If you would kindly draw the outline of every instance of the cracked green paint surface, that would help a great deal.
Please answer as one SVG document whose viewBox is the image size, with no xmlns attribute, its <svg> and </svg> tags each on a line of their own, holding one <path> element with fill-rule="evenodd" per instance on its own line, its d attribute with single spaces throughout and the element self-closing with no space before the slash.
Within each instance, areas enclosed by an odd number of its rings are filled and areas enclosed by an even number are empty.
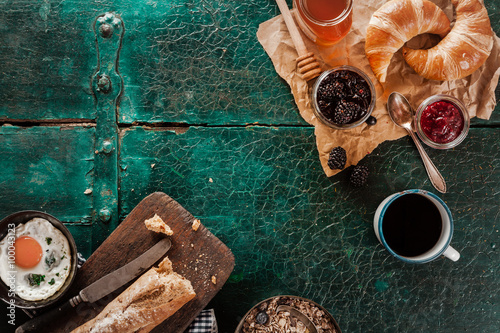
<svg viewBox="0 0 500 333">
<path fill-rule="evenodd" d="M 90 225 L 92 220 L 92 194 L 84 192 L 92 189 L 94 160 L 94 139 L 95 131 L 93 127 L 41 127 L 23 128 L 15 126 L 1 126 L 0 131 L 0 187 L 1 191 L 0 198 L 1 202 L 0 206 L 1 218 L 17 211 L 26 210 L 37 210 L 46 211 L 62 221 L 78 225 Z M 86 233 L 87 228 L 82 226 L 81 230 L 75 226 L 76 239 L 89 237 Z M 84 241 L 80 250 L 86 255 L 90 254 L 91 245 Z"/>
<path fill-rule="evenodd" d="M 271 62 L 258 42 L 256 36 L 258 25 L 278 14 L 277 6 L 269 0 L 235 1 L 210 0 L 142 1 L 122 0 L 109 3 L 98 1 L 43 1 L 32 7 L 23 2 L 0 2 L 0 66 L 0 118 L 17 119 L 95 119 L 91 87 L 88 79 L 95 69 L 95 37 L 90 26 L 96 16 L 108 11 L 115 11 L 123 17 L 126 30 L 121 58 L 121 72 L 124 79 L 125 89 L 120 112 L 120 122 L 178 122 L 200 124 L 306 124 L 298 114 L 289 88 L 276 74 Z M 497 1 L 486 1 L 493 29 L 499 32 L 498 7 Z M 494 113 L 492 120 L 498 123 L 498 115 Z M 478 120 L 479 124 L 492 123 Z"/>
<path fill-rule="evenodd" d="M 87 257 L 110 231 L 95 223 L 94 193 L 84 193 L 95 185 L 95 150 L 100 150 L 100 137 L 94 126 L 99 119 L 91 83 L 97 64 L 96 45 L 92 25 L 98 15 L 115 10 L 124 20 L 125 32 L 118 68 L 125 84 L 117 116 L 119 137 L 117 174 L 119 221 L 145 196 L 154 191 L 163 191 L 179 202 L 231 248 L 236 258 L 236 267 L 224 288 L 210 304 L 215 308 L 221 332 L 232 332 L 245 312 L 258 301 L 277 294 L 293 294 L 310 298 L 324 305 L 336 318 L 344 332 L 496 332 L 500 325 L 499 302 L 498 210 L 499 156 L 499 105 L 489 121 L 473 119 L 470 134 L 460 146 L 448 151 L 426 150 L 449 184 L 450 192 L 440 196 L 450 207 L 456 223 L 452 245 L 462 253 L 456 264 L 443 258 L 422 266 L 407 265 L 394 260 L 377 242 L 370 223 L 378 203 L 391 193 L 412 187 L 433 190 L 410 138 L 384 143 L 361 162 L 372 170 L 367 189 L 353 189 L 348 184 L 349 169 L 330 179 L 323 175 L 316 151 L 314 129 L 306 125 L 298 113 L 288 86 L 279 78 L 256 37 L 258 25 L 279 13 L 273 0 L 232 1 L 228 0 L 118 1 L 39 1 L 35 3 L 0 0 L 0 123 L 23 119 L 30 120 L 27 126 L 0 126 L 0 217 L 21 209 L 41 209 L 65 221 L 83 254 Z M 494 31 L 500 33 L 499 1 L 485 1 Z M 79 122 L 73 126 L 53 126 L 39 121 Z M 264 126 L 241 126 L 256 123 Z"/>
<path fill-rule="evenodd" d="M 344 332 L 453 332 L 460 329 L 482 326 L 480 332 L 496 332 L 498 325 L 499 282 L 496 276 L 499 262 L 496 246 L 499 237 L 497 184 L 499 175 L 498 131 L 494 129 L 472 129 L 468 140 L 455 149 L 446 152 L 429 150 L 429 155 L 440 169 L 450 188 L 448 193 L 440 196 L 449 205 L 454 217 L 455 229 L 452 245 L 461 252 L 462 257 L 455 263 L 442 258 L 425 265 L 407 265 L 392 258 L 377 241 L 372 228 L 373 214 L 379 203 L 389 194 L 409 188 L 420 188 L 433 191 L 413 143 L 407 138 L 383 144 L 362 162 L 372 170 L 367 188 L 355 189 L 347 181 L 349 169 L 328 180 L 322 173 L 315 149 L 313 128 L 192 128 L 182 135 L 167 131 L 132 128 L 122 133 L 121 170 L 121 193 L 123 217 L 148 193 L 161 190 L 174 197 L 232 249 L 236 258 L 236 267 L 229 281 L 212 304 L 216 307 L 223 332 L 230 332 L 248 309 L 260 300 L 278 294 L 293 294 L 310 298 L 326 306 L 334 314 Z"/>
</svg>

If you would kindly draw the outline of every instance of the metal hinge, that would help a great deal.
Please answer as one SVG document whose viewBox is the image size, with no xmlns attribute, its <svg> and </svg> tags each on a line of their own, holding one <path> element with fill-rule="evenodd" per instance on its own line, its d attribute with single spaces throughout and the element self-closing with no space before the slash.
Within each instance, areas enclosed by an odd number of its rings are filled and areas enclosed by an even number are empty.
<svg viewBox="0 0 500 333">
<path fill-rule="evenodd" d="M 118 70 L 118 64 L 124 31 L 124 25 L 120 16 L 115 13 L 108 12 L 97 17 L 93 26 L 96 38 L 97 64 L 97 69 L 91 80 L 91 85 L 96 101 L 96 129 L 93 204 L 94 209 L 92 235 L 92 244 L 100 245 L 105 239 L 117 226 L 119 222 L 118 201 L 118 157 L 119 151 L 117 115 L 120 99 L 123 89 L 123 80 Z"/>
</svg>

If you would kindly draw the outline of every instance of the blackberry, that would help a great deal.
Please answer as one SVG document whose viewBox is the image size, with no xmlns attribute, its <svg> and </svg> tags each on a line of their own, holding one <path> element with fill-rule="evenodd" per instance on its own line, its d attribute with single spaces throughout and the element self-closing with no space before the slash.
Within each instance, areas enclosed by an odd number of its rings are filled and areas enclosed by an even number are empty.
<svg viewBox="0 0 500 333">
<path fill-rule="evenodd" d="M 335 71 L 331 73 L 324 79 L 327 80 L 331 80 L 340 78 L 343 71 Z"/>
<path fill-rule="evenodd" d="M 320 100 L 332 100 L 344 97 L 345 96 L 344 89 L 344 84 L 341 82 L 337 80 L 333 80 L 321 86 L 318 89 L 318 96 Z"/>
<path fill-rule="evenodd" d="M 355 166 L 351 174 L 350 178 L 350 182 L 356 187 L 360 187 L 366 184 L 368 178 L 369 172 L 368 168 L 365 166 Z"/>
<path fill-rule="evenodd" d="M 345 167 L 346 159 L 346 153 L 345 149 L 339 146 L 340 147 L 337 147 L 333 148 L 329 155 L 328 164 L 328 165 L 332 170 L 335 169 L 342 169 Z"/>
<path fill-rule="evenodd" d="M 350 103 L 350 107 L 352 108 L 354 115 L 353 113 L 353 118 L 351 122 L 353 122 L 357 121 L 363 117 L 364 117 L 366 113 L 366 109 L 354 101 L 353 101 L 351 102 Z"/>
<path fill-rule="evenodd" d="M 342 110 L 340 111 L 336 111 L 333 116 L 333 120 L 336 124 L 340 125 L 344 125 L 350 123 L 352 120 L 354 114 L 352 110 Z"/>
<path fill-rule="evenodd" d="M 333 114 L 333 122 L 340 125 L 347 124 L 353 121 L 355 116 L 358 111 L 359 107 L 358 105 L 352 102 L 348 102 L 344 100 L 343 100 L 338 103 L 336 108 Z"/>
<path fill-rule="evenodd" d="M 350 71 L 348 70 L 340 70 L 342 71 L 338 71 L 338 77 L 348 82 L 348 84 L 352 83 L 356 84 L 357 80 L 358 74 Z"/>
<path fill-rule="evenodd" d="M 371 94 L 370 89 L 368 85 L 364 80 L 360 79 L 357 83 L 350 86 L 352 96 L 357 97 L 361 99 L 370 100 L 371 98 Z"/>
</svg>

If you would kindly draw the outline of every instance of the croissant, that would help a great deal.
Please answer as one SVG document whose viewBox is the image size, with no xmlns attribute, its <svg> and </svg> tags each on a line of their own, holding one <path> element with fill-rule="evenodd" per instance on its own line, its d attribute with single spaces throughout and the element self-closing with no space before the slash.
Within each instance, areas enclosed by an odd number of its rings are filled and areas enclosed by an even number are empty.
<svg viewBox="0 0 500 333">
<path fill-rule="evenodd" d="M 400 49 L 406 42 L 418 34 L 427 33 L 437 34 L 443 37 L 450 31 L 450 21 L 444 12 L 432 2 L 425 0 L 393 0 L 388 2 L 381 7 L 373 14 L 368 26 L 367 31 L 365 47 L 365 52 L 374 73 L 378 80 L 382 83 L 386 82 L 387 70 L 394 53 Z"/>
<path fill-rule="evenodd" d="M 463 78 L 471 74 L 479 68 L 486 60 L 490 54 L 494 41 L 490 22 L 486 8 L 477 0 L 452 0 L 452 3 L 456 9 L 456 20 L 455 24 L 448 35 L 435 46 L 427 50 L 415 50 L 405 47 L 403 49 L 403 55 L 407 63 L 420 75 L 428 79 L 445 81 Z"/>
</svg>

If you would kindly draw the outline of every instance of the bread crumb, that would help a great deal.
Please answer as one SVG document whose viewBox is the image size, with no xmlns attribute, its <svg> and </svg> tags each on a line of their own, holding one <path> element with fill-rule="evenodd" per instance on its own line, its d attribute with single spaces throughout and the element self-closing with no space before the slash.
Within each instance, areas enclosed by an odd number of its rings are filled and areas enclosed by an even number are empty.
<svg viewBox="0 0 500 333">
<path fill-rule="evenodd" d="M 151 163 L 151 168 L 154 168 L 155 167 L 155 163 L 153 163 L 152 165 Z"/>
<path fill-rule="evenodd" d="M 191 247 L 194 248 L 194 244 L 191 243 Z"/>
<path fill-rule="evenodd" d="M 192 225 L 192 229 L 195 231 L 197 231 L 201 223 L 202 222 L 198 219 L 194 219 Z"/>
<path fill-rule="evenodd" d="M 169 236 L 173 235 L 173 232 L 169 226 L 156 214 L 151 218 L 144 221 L 144 222 L 147 228 L 148 229 L 155 232 L 162 233 L 163 233 Z"/>
<path fill-rule="evenodd" d="M 209 178 L 209 182 L 212 183 L 213 183 L 213 179 L 211 178 Z"/>
<path fill-rule="evenodd" d="M 212 275 L 211 280 L 214 285 L 216 285 L 217 281 L 215 276 L 213 276 Z"/>
<path fill-rule="evenodd" d="M 92 189 L 86 189 L 84 192 L 85 195 L 91 194 L 93 192 Z"/>
</svg>

